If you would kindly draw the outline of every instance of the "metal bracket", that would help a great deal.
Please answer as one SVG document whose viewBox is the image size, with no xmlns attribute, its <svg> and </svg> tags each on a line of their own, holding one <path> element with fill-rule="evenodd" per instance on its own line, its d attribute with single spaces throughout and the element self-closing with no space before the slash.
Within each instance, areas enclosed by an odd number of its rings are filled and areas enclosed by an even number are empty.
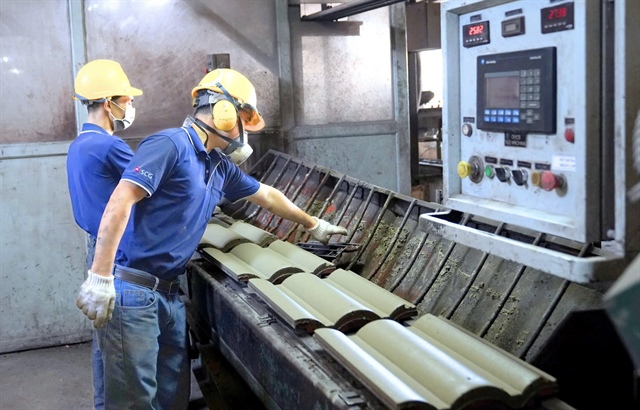
<svg viewBox="0 0 640 410">
<path fill-rule="evenodd" d="M 353 391 L 343 391 L 338 394 L 338 395 L 345 403 L 346 404 L 350 406 L 361 405 L 366 403 L 365 399 L 363 398 L 357 393 Z"/>
<path fill-rule="evenodd" d="M 426 232 L 481 251 L 575 282 L 584 283 L 616 279 L 626 264 L 623 255 L 610 252 L 600 248 L 585 246 L 591 251 L 584 255 L 575 255 L 571 253 L 559 251 L 560 246 L 550 250 L 549 242 L 544 246 L 521 241 L 513 238 L 488 232 L 458 223 L 466 218 L 459 218 L 460 212 L 446 211 L 419 215 L 419 228 Z"/>
<path fill-rule="evenodd" d="M 321 11 L 310 15 L 306 15 L 302 17 L 302 21 L 330 21 L 358 14 L 386 6 L 401 2 L 406 0 L 355 0 L 353 1 L 325 9 Z"/>
<path fill-rule="evenodd" d="M 270 325 L 276 322 L 276 321 L 275 317 L 270 314 L 267 313 L 258 317 L 259 321 L 258 322 L 258 326 L 261 327 L 265 327 Z"/>
<path fill-rule="evenodd" d="M 311 241 L 309 242 L 300 242 L 296 243 L 297 246 L 313 254 L 331 262 L 339 258 L 342 254 L 357 251 L 361 244 L 340 242 L 330 243 L 325 245 L 317 241 Z"/>
</svg>

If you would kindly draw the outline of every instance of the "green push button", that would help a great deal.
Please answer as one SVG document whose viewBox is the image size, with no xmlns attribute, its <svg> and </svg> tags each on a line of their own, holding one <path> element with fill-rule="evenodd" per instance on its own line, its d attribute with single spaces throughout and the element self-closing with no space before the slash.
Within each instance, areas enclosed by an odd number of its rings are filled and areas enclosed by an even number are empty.
<svg viewBox="0 0 640 410">
<path fill-rule="evenodd" d="M 493 166 L 489 165 L 487 165 L 484 170 L 485 176 L 487 176 L 489 178 L 493 178 L 494 176 L 495 175 Z"/>
</svg>

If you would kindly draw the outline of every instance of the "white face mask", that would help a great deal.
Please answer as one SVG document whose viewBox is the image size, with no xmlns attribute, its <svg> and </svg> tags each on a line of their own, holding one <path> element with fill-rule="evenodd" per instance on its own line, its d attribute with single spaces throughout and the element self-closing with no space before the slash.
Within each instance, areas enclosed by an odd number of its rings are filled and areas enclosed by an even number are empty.
<svg viewBox="0 0 640 410">
<path fill-rule="evenodd" d="M 110 101 L 119 108 L 124 111 L 124 118 L 118 119 L 110 113 L 109 114 L 113 124 L 114 132 L 122 131 L 128 128 L 134 122 L 135 116 L 135 108 L 131 106 L 127 105 L 124 109 L 114 102 L 114 101 Z"/>
</svg>

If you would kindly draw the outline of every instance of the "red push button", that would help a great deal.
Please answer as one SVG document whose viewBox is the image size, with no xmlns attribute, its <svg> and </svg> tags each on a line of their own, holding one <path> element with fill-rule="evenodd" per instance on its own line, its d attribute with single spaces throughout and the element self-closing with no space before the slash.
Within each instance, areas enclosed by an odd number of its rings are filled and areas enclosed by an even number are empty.
<svg viewBox="0 0 640 410">
<path fill-rule="evenodd" d="M 574 130 L 571 128 L 566 128 L 565 131 L 564 135 L 566 140 L 569 142 L 573 143 L 575 141 L 575 137 Z"/>
<path fill-rule="evenodd" d="M 554 189 L 562 187 L 564 183 L 563 177 L 555 174 L 550 171 L 545 171 L 541 173 L 540 187 L 546 191 L 550 191 Z"/>
</svg>

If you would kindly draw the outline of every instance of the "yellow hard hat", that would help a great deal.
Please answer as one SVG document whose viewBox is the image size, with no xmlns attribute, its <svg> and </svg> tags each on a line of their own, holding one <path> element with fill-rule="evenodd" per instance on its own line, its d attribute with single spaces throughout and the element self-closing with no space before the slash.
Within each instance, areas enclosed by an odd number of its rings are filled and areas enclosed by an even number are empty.
<svg viewBox="0 0 640 410">
<path fill-rule="evenodd" d="M 120 64 L 111 60 L 100 59 L 91 61 L 82 67 L 77 74 L 74 86 L 75 92 L 74 99 L 82 100 L 86 101 L 99 100 L 115 96 L 138 96 L 143 94 L 142 90 L 132 87 Z"/>
<path fill-rule="evenodd" d="M 258 131 L 264 128 L 265 124 L 263 119 L 257 108 L 257 98 L 255 89 L 251 82 L 242 74 L 232 69 L 216 69 L 205 75 L 197 86 L 192 90 L 193 104 L 196 108 L 205 104 L 209 104 L 211 99 L 200 99 L 196 98 L 200 90 L 207 90 L 224 95 L 228 94 L 236 100 L 236 106 L 238 113 L 245 123 L 245 128 L 249 131 Z"/>
</svg>

